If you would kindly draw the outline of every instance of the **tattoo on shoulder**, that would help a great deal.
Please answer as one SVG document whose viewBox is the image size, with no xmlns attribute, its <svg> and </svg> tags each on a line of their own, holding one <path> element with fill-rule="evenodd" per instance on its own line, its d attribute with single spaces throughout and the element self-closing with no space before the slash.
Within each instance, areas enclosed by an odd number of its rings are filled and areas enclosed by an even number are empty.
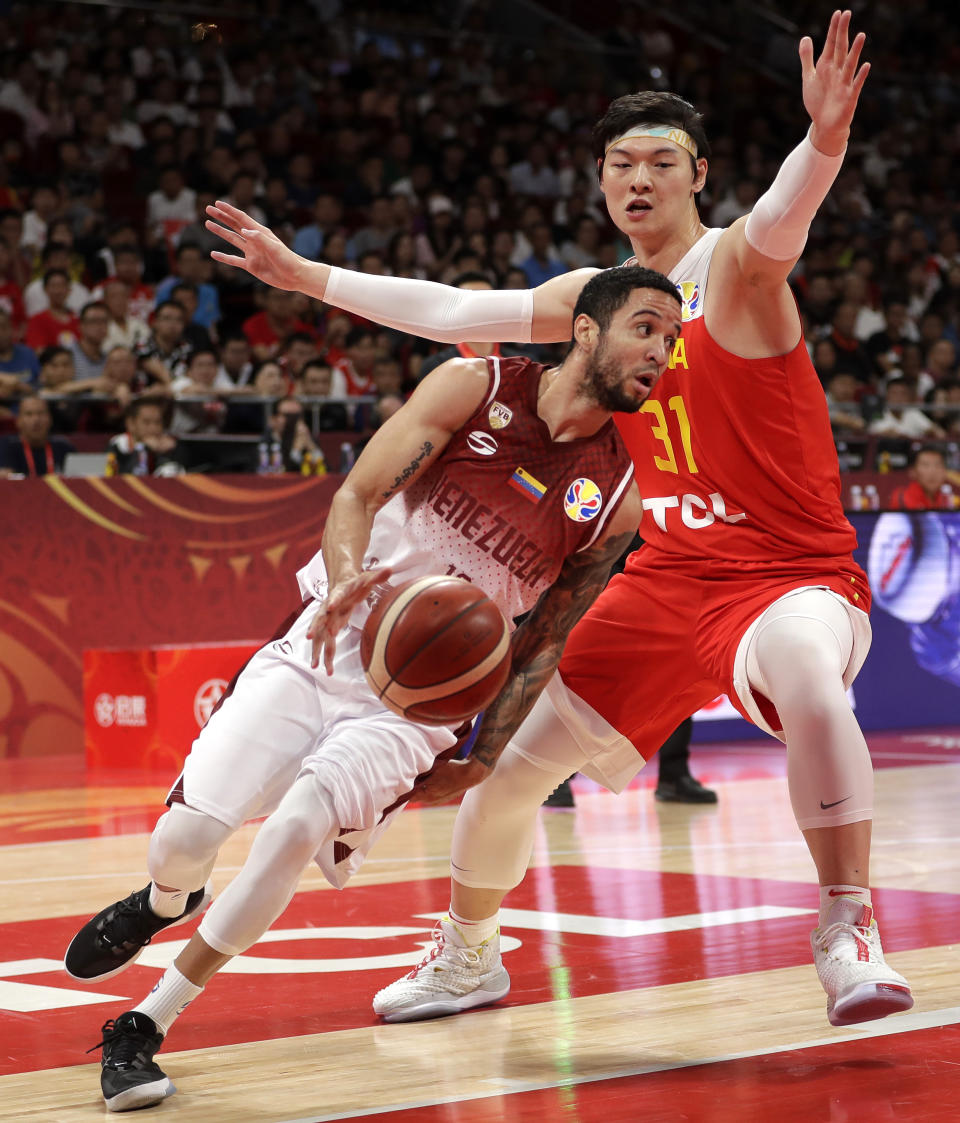
<svg viewBox="0 0 960 1123">
<path fill-rule="evenodd" d="M 424 441 L 420 451 L 395 479 L 392 485 L 381 494 L 384 499 L 388 498 L 419 471 L 424 460 L 432 454 L 434 447 L 430 441 Z"/>
</svg>

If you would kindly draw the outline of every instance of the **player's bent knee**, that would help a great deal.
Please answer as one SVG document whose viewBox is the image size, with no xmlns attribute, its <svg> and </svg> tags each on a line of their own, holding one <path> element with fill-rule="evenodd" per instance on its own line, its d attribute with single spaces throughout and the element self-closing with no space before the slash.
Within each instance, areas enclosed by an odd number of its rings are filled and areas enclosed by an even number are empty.
<svg viewBox="0 0 960 1123">
<path fill-rule="evenodd" d="M 261 850 L 267 848 L 276 853 L 301 856 L 306 863 L 323 843 L 323 833 L 318 832 L 317 820 L 301 809 L 285 812 L 281 807 L 265 821 L 259 832 L 256 844 Z"/>
<path fill-rule="evenodd" d="M 169 811 L 160 818 L 151 837 L 148 852 L 148 871 L 154 882 L 167 887 L 192 891 L 201 887 L 205 882 L 221 845 L 233 832 L 232 828 L 199 811 L 181 804 L 173 804 Z"/>
</svg>

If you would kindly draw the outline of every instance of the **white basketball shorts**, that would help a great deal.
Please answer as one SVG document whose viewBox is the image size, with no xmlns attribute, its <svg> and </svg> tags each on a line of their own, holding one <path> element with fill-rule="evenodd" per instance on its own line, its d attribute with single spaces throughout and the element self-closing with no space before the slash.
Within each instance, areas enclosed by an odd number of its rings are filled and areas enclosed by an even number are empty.
<svg viewBox="0 0 960 1123">
<path fill-rule="evenodd" d="M 332 798 L 342 834 L 330 849 L 338 852 L 316 856 L 331 884 L 342 885 L 357 867 L 390 818 L 383 813 L 410 791 L 417 777 L 431 769 L 438 754 L 456 744 L 451 728 L 419 726 L 387 710 L 371 690 L 363 674 L 359 652 L 360 630 L 348 625 L 338 636 L 333 675 L 328 676 L 323 667 L 310 668 L 311 644 L 305 635 L 318 605 L 309 602 L 282 639 L 272 641 L 254 655 L 191 746 L 180 784 L 184 803 L 236 829 L 246 821 L 271 814 L 295 779 L 302 773 L 313 772 Z"/>
</svg>

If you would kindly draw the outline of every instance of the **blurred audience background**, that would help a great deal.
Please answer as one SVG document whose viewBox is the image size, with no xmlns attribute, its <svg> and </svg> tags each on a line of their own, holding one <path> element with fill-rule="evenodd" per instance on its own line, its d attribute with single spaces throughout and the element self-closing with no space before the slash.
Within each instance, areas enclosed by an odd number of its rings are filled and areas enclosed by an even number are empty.
<svg viewBox="0 0 960 1123">
<path fill-rule="evenodd" d="M 639 88 L 674 89 L 703 111 L 714 154 L 700 204 L 705 224 L 727 224 L 748 211 L 806 128 L 795 45 L 803 33 L 821 37 L 830 11 L 820 3 L 703 5 L 677 0 L 666 11 L 619 0 L 558 0 L 547 9 L 492 0 L 369 0 L 360 7 L 341 0 L 233 0 L 193 6 L 194 13 L 63 3 L 11 3 L 0 16 L 0 432 L 38 440 L 30 471 L 62 463 L 62 444 L 107 453 L 115 470 L 153 465 L 222 470 L 323 470 L 322 440 L 359 446 L 437 360 L 456 351 L 378 327 L 304 297 L 266 289 L 208 256 L 219 240 L 203 227 L 204 206 L 223 197 L 269 225 L 302 255 L 359 270 L 479 287 L 532 287 L 571 268 L 615 266 L 631 253 L 606 216 L 590 145 L 590 127 L 612 98 Z M 906 468 L 919 447 L 939 449 L 946 470 L 960 470 L 960 161 L 960 25 L 947 4 L 917 0 L 912 5 L 871 5 L 858 17 L 872 65 L 842 172 L 814 224 L 806 251 L 791 280 L 803 315 L 805 338 L 829 401 L 842 467 Z M 460 354 L 493 349 L 464 340 Z M 182 452 L 203 438 L 204 457 Z M 547 362 L 562 352 L 533 348 Z M 130 408 L 146 394 L 152 408 Z"/>
</svg>

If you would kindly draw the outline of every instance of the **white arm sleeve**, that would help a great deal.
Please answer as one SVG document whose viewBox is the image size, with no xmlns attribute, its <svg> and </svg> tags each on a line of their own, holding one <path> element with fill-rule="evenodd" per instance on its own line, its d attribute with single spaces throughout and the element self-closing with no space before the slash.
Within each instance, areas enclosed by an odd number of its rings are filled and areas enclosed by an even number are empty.
<svg viewBox="0 0 960 1123">
<path fill-rule="evenodd" d="M 323 298 L 324 302 L 373 320 L 391 328 L 450 344 L 467 341 L 528 343 L 532 340 L 533 290 L 466 290 L 423 280 L 372 275 L 332 267 Z"/>
<path fill-rule="evenodd" d="M 808 135 L 786 159 L 768 191 L 758 200 L 748 218 L 744 230 L 746 240 L 758 253 L 777 261 L 796 260 L 805 246 L 810 225 L 818 209 L 826 197 L 841 167 L 844 155 L 827 156 L 815 148 Z"/>
</svg>

